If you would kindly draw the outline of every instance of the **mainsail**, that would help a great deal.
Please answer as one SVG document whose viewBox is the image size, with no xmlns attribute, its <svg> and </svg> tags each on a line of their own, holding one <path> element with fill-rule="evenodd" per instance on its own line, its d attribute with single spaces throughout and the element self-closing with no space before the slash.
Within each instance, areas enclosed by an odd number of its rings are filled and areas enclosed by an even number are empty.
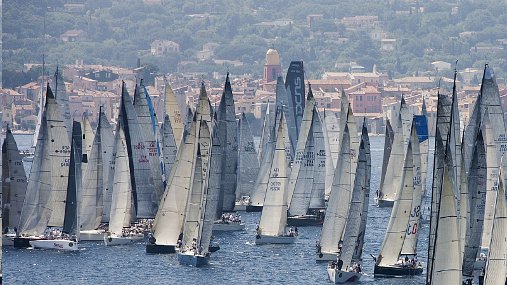
<svg viewBox="0 0 507 285">
<path fill-rule="evenodd" d="M 238 165 L 237 168 L 237 178 L 236 201 L 238 201 L 245 196 L 251 197 L 255 182 L 259 172 L 259 163 L 257 153 L 255 149 L 254 139 L 247 119 L 245 113 L 242 113 L 238 123 L 239 127 Z"/>
<path fill-rule="evenodd" d="M 18 227 L 19 222 L 25 196 L 27 189 L 27 179 L 23 165 L 22 156 L 20 155 L 18 147 L 13 135 L 9 127 L 7 127 L 6 137 L 2 144 L 2 184 L 3 212 L 2 216 L 4 220 L 3 225 L 5 227 L 14 228 Z"/>
<path fill-rule="evenodd" d="M 285 128 L 283 112 L 280 112 L 278 118 L 278 128 L 276 136 L 276 144 L 273 156 L 273 160 L 269 174 L 268 185 L 260 220 L 259 227 L 262 235 L 271 236 L 281 236 L 285 234 L 285 228 L 287 221 L 287 184 L 290 171 L 288 157 L 286 156 L 285 147 L 284 128 Z"/>
<path fill-rule="evenodd" d="M 82 179 L 82 170 L 81 168 L 83 152 L 83 147 L 82 143 L 83 135 L 80 122 L 73 121 L 71 151 L 69 165 L 68 184 L 65 205 L 65 213 L 63 227 L 62 231 L 66 234 L 79 236 L 80 227 L 78 219 L 79 217 L 78 208 L 78 193 L 81 189 Z"/>
<path fill-rule="evenodd" d="M 285 85 L 288 102 L 288 107 L 287 122 L 291 147 L 291 153 L 294 153 L 301 126 L 302 119 L 305 106 L 305 101 L 304 94 L 305 94 L 303 61 L 292 61 L 289 66 L 287 73 Z"/>
<path fill-rule="evenodd" d="M 164 79 L 165 86 L 164 91 L 164 108 L 165 106 L 164 112 L 166 116 L 169 116 L 170 124 L 172 127 L 172 131 L 174 135 L 174 139 L 178 148 L 181 141 L 184 129 L 184 119 L 181 113 L 179 105 L 176 96 L 169 83 L 167 79 Z M 169 173 L 166 173 L 166 176 L 169 176 Z"/>
<path fill-rule="evenodd" d="M 238 154 L 238 126 L 236 120 L 234 100 L 231 85 L 228 72 L 227 75 L 224 90 L 221 99 L 218 112 L 218 131 L 220 134 L 221 141 L 223 142 L 223 148 L 222 165 L 221 192 L 223 192 L 223 202 L 222 207 L 223 211 L 231 211 L 234 209 L 236 198 L 237 176 Z"/>
</svg>

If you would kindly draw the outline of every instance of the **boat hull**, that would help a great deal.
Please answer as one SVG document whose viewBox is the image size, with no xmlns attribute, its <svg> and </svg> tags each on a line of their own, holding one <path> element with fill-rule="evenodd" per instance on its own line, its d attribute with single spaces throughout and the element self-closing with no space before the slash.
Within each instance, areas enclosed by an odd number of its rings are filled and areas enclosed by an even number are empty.
<svg viewBox="0 0 507 285">
<path fill-rule="evenodd" d="M 101 241 L 104 239 L 104 235 L 105 231 L 101 230 L 88 230 L 86 231 L 80 231 L 80 240 L 83 241 Z"/>
<path fill-rule="evenodd" d="M 386 200 L 377 200 L 377 206 L 380 207 L 393 207 L 394 203 L 394 201 Z"/>
<path fill-rule="evenodd" d="M 375 277 L 390 277 L 409 276 L 418 275 L 422 274 L 423 270 L 422 266 L 413 267 L 399 266 L 395 265 L 389 266 L 381 266 L 375 265 L 374 272 Z"/>
<path fill-rule="evenodd" d="M 195 255 L 191 252 L 187 251 L 188 252 L 178 253 L 178 260 L 181 266 L 182 265 L 191 266 L 195 267 L 199 267 L 207 265 L 209 257 L 208 257 L 201 255 Z"/>
<path fill-rule="evenodd" d="M 316 254 L 316 262 L 323 262 L 336 261 L 337 259 L 337 253 L 331 253 L 321 252 Z"/>
<path fill-rule="evenodd" d="M 13 239 L 14 247 L 15 248 L 26 248 L 33 247 L 30 245 L 30 241 L 38 240 L 42 238 L 32 237 L 17 237 Z"/>
<path fill-rule="evenodd" d="M 354 283 L 360 280 L 362 274 L 357 272 L 342 271 L 335 268 L 328 268 L 327 271 L 329 280 L 335 284 L 352 283 Z"/>
<path fill-rule="evenodd" d="M 287 225 L 290 226 L 295 226 L 299 227 L 306 226 L 320 226 L 323 224 L 324 220 L 324 216 L 310 215 L 305 215 L 303 216 L 291 216 L 287 218 Z"/>
<path fill-rule="evenodd" d="M 255 240 L 255 244 L 259 245 L 264 244 L 291 244 L 295 242 L 296 238 L 296 236 L 275 236 L 257 235 Z"/>
<path fill-rule="evenodd" d="M 233 231 L 240 231 L 244 230 L 245 226 L 243 223 L 214 223 L 213 228 L 213 232 Z"/>
<path fill-rule="evenodd" d="M 73 241 L 60 239 L 52 240 L 41 239 L 39 240 L 34 240 L 30 241 L 30 245 L 35 249 L 52 249 L 70 251 L 74 251 L 79 250 L 78 246 L 78 242 Z"/>
<path fill-rule="evenodd" d="M 243 204 L 235 204 L 234 211 L 246 211 L 247 205 Z"/>
<path fill-rule="evenodd" d="M 163 245 L 151 244 L 147 244 L 146 247 L 146 252 L 152 254 L 171 254 L 176 253 L 176 246 L 174 245 Z"/>
<path fill-rule="evenodd" d="M 126 237 L 112 236 L 104 235 L 103 238 L 105 245 L 107 246 L 126 245 L 134 243 L 140 241 L 144 238 L 144 235 L 138 234 L 134 235 L 133 235 Z"/>
<path fill-rule="evenodd" d="M 263 206 L 257 206 L 251 205 L 247 205 L 246 208 L 246 212 L 262 212 L 262 210 Z"/>
</svg>

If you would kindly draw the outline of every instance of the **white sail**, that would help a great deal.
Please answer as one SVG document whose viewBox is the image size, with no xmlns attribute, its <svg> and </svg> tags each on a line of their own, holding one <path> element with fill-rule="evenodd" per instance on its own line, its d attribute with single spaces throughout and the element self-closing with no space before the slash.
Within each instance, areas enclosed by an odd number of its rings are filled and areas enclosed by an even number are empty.
<svg viewBox="0 0 507 285">
<path fill-rule="evenodd" d="M 100 107 L 99 114 L 98 122 L 98 126 L 100 126 L 100 136 L 102 154 L 101 156 L 102 160 L 103 182 L 102 194 L 103 200 L 102 223 L 108 223 L 109 221 L 110 207 L 112 199 L 112 186 L 113 182 L 112 175 L 114 167 L 115 155 L 116 157 L 115 148 L 116 143 L 115 140 L 115 136 L 113 133 L 113 128 L 107 119 L 102 107 Z"/>
<path fill-rule="evenodd" d="M 316 107 L 313 111 L 312 130 L 312 134 L 314 142 L 314 146 L 315 160 L 313 166 L 313 182 L 312 186 L 310 203 L 309 208 L 312 209 L 325 209 L 325 189 L 326 169 L 327 157 L 325 147 L 325 139 L 323 133 L 323 127 L 319 116 Z"/>
<path fill-rule="evenodd" d="M 28 181 L 27 189 L 21 213 L 18 229 L 19 234 L 25 236 L 38 236 L 42 234 L 46 228 L 49 217 L 48 205 L 51 197 L 51 188 L 50 181 L 51 177 L 49 153 L 48 133 L 46 113 L 44 110 L 42 118 L 40 131 L 38 134 L 38 139 Z"/>
<path fill-rule="evenodd" d="M 231 85 L 229 78 L 229 74 L 227 74 L 224 90 L 221 99 L 218 112 L 218 130 L 221 136 L 221 141 L 223 141 L 224 154 L 223 158 L 222 167 L 221 191 L 223 192 L 223 202 L 222 207 L 224 211 L 231 211 L 234 209 L 236 198 L 237 176 L 238 152 L 238 125 L 236 121 L 235 108 Z"/>
<path fill-rule="evenodd" d="M 39 134 L 42 121 L 42 118 L 44 110 L 44 102 L 45 102 L 43 86 L 44 88 L 43 80 L 44 82 L 44 74 L 43 72 L 39 96 L 38 99 L 38 105 L 37 122 L 35 127 L 34 134 L 32 140 L 32 147 L 35 148 Z"/>
<path fill-rule="evenodd" d="M 338 155 L 339 149 L 335 153 L 335 148 L 339 147 L 338 143 L 334 142 L 339 139 L 339 125 L 335 116 L 334 113 L 330 113 L 324 110 L 321 115 L 322 128 L 323 132 L 326 158 L 325 191 L 325 195 L 329 196 L 331 190 L 333 179 L 334 169 L 337 161 L 333 159 L 336 155 L 336 160 Z M 334 121 L 330 121 L 332 120 L 327 117 L 332 117 Z"/>
<path fill-rule="evenodd" d="M 350 144 L 349 129 L 347 125 L 345 125 L 341 136 L 342 140 L 340 144 L 340 152 L 337 165 L 334 176 L 333 184 L 329 199 L 328 206 L 326 210 L 325 216 L 320 238 L 321 253 L 329 253 L 338 254 L 339 250 L 339 245 L 343 235 L 349 210 L 351 198 L 352 184 Z"/>
<path fill-rule="evenodd" d="M 82 138 L 83 144 L 83 163 L 87 163 L 90 156 L 95 134 L 94 133 L 86 112 L 83 115 L 81 126 L 82 125 L 83 140 Z"/>
<path fill-rule="evenodd" d="M 101 139 L 102 138 L 100 120 L 99 122 L 89 155 L 87 165 L 83 177 L 83 186 L 80 195 L 80 207 L 79 211 L 81 224 L 80 227 L 81 230 L 93 230 L 98 228 L 102 219 L 103 213 L 104 176 L 103 167 L 104 167 L 102 155 L 103 153 Z M 105 165 L 105 167 L 109 167 L 109 165 Z M 82 141 L 86 144 L 85 140 Z"/>
<path fill-rule="evenodd" d="M 204 121 L 202 119 L 199 123 L 198 143 L 193 180 L 187 202 L 183 232 L 183 247 L 190 247 L 194 240 L 197 245 L 201 245 L 201 233 L 206 209 L 205 205 L 208 186 L 210 154 L 211 141 L 209 125 Z M 209 218 L 207 222 L 213 222 Z"/>
<path fill-rule="evenodd" d="M 501 157 L 504 156 L 507 149 L 507 138 L 504 120 L 504 115 L 500 99 L 498 87 L 492 68 L 486 65 L 481 86 L 481 94 L 478 98 L 480 101 L 481 118 L 483 118 L 484 122 L 489 121 L 489 126 L 486 122 L 486 130 L 484 138 L 486 143 L 487 165 L 487 175 L 486 204 L 484 222 L 484 227 L 482 241 L 482 247 L 488 248 L 491 235 L 492 223 L 494 213 L 493 210 L 496 199 L 498 171 Z M 486 113 L 488 118 L 486 120 Z"/>
<path fill-rule="evenodd" d="M 65 83 L 62 74 L 57 66 L 56 72 L 55 72 L 52 90 L 54 90 L 54 96 L 59 107 L 61 116 L 66 128 L 68 136 L 67 141 L 71 141 L 72 125 L 72 118 L 70 113 L 69 102 L 69 96 L 66 90 Z"/>
<path fill-rule="evenodd" d="M 399 193 L 396 197 L 392 210 L 388 226 L 377 262 L 377 265 L 384 266 L 389 266 L 397 263 L 401 252 L 406 235 L 407 226 L 409 221 L 410 213 L 412 206 L 412 202 L 414 189 L 413 180 L 413 161 L 412 146 L 409 140 L 409 142 L 405 158 L 406 159 L 398 161 L 404 161 L 403 166 L 403 170 L 400 179 L 401 188 Z M 395 135 L 395 141 L 397 135 Z"/>
<path fill-rule="evenodd" d="M 384 136 L 384 145 L 383 160 L 381 172 L 381 178 L 380 185 L 384 185 L 385 178 L 386 176 L 387 168 L 391 153 L 393 145 L 394 139 L 394 132 L 393 130 L 389 119 L 386 119 L 385 131 Z"/>
<path fill-rule="evenodd" d="M 484 282 L 485 285 L 502 285 L 506 283 L 507 269 L 507 258 L 506 254 L 507 250 L 507 203 L 505 193 L 503 172 L 500 170 L 498 181 L 498 193 L 494 209 L 494 215 L 489 252 L 485 269 Z"/>
<path fill-rule="evenodd" d="M 430 228 L 428 247 L 428 260 L 427 271 L 431 272 L 433 264 L 433 256 L 437 224 L 438 210 L 440 207 L 440 196 L 442 181 L 443 170 L 445 162 L 444 160 L 447 144 L 447 140 L 450 127 L 451 113 L 451 102 L 450 98 L 442 94 L 438 94 L 437 111 L 437 116 L 435 136 L 435 143 L 434 158 L 431 200 L 431 205 Z M 430 283 L 430 273 L 427 276 L 427 283 Z"/>
<path fill-rule="evenodd" d="M 412 128 L 410 139 L 410 143 L 412 147 L 413 177 L 413 189 L 412 204 L 404 242 L 400 255 L 416 255 L 417 251 L 417 245 L 419 233 L 420 221 L 420 211 L 423 194 L 421 176 L 421 158 L 419 140 L 416 130 L 415 120 L 412 126 Z"/>
<path fill-rule="evenodd" d="M 461 284 L 461 261 L 459 233 L 459 225 L 457 207 L 454 191 L 455 187 L 452 173 L 454 164 L 450 154 L 452 145 L 448 144 L 446 153 L 447 155 L 442 178 L 439 207 L 437 219 L 437 228 L 435 236 L 435 243 L 433 253 L 432 271 L 429 273 L 430 277 L 430 284 Z"/>
<path fill-rule="evenodd" d="M 362 259 L 362 253 L 367 223 L 369 200 L 370 189 L 371 171 L 371 159 L 370 144 L 367 127 L 366 126 L 366 121 L 364 121 L 363 126 L 361 138 L 361 143 L 364 148 L 364 158 L 365 162 L 362 162 L 365 164 L 364 173 L 364 178 L 362 172 L 358 171 L 363 169 L 363 165 L 359 166 L 362 161 L 358 156 L 358 165 L 356 175 L 356 181 L 360 181 L 362 186 L 363 198 L 363 205 L 361 217 L 361 221 L 359 231 L 356 242 L 354 252 L 352 258 L 353 261 L 358 261 Z M 361 147 L 360 149 L 359 155 L 361 155 Z"/>
<path fill-rule="evenodd" d="M 273 155 L 275 148 L 275 140 L 276 136 L 273 132 L 273 129 L 270 130 L 271 133 L 269 142 L 265 146 L 265 151 L 261 162 L 259 171 L 252 194 L 251 201 L 251 205 L 258 206 L 262 206 L 264 202 L 265 197 L 268 186 L 269 174 L 271 169 L 271 165 L 273 160 Z"/>
<path fill-rule="evenodd" d="M 359 260 L 361 257 L 364 235 L 364 231 L 366 219 L 363 215 L 368 212 L 364 210 L 367 208 L 367 202 L 365 199 L 366 191 L 370 189 L 367 186 L 367 179 L 369 179 L 368 168 L 369 143 L 368 136 L 365 124 L 363 124 L 363 129 L 358 156 L 358 161 L 355 180 L 352 186 L 350 205 L 345 228 L 343 234 L 343 244 L 340 255 L 340 258 L 346 266 L 350 266 L 353 260 Z"/>
<path fill-rule="evenodd" d="M 242 197 L 247 196 L 251 197 L 255 182 L 259 172 L 259 163 L 252 133 L 247 119 L 245 113 L 242 113 L 238 123 L 239 125 L 239 138 L 238 155 L 237 178 L 236 201 L 240 201 Z"/>
<path fill-rule="evenodd" d="M 469 197 L 469 213 L 466 234 L 462 270 L 463 276 L 473 277 L 474 265 L 479 252 L 479 248 L 481 244 L 485 206 L 486 188 L 486 157 L 482 132 L 477 132 L 477 137 L 475 141 L 475 146 L 471 158 L 471 162 L 467 180 Z M 462 170 L 467 166 L 464 163 Z"/>
<path fill-rule="evenodd" d="M 174 92 L 171 87 L 167 79 L 164 79 L 165 86 L 164 91 L 164 99 L 165 115 L 169 115 L 170 123 L 174 135 L 174 139 L 178 148 L 181 141 L 184 129 L 184 119 L 182 114 Z M 170 173 L 166 173 L 167 177 Z"/>
<path fill-rule="evenodd" d="M 125 133 L 130 170 L 134 173 L 130 177 L 135 209 L 137 218 L 153 218 L 156 207 L 153 203 L 154 186 L 150 166 L 150 161 L 148 158 L 147 146 L 145 144 L 145 139 L 141 132 L 137 114 L 132 104 L 132 100 L 127 91 L 125 84 L 123 82 L 120 107 L 121 119 L 121 123 Z M 146 127 L 151 131 L 151 125 Z"/>
<path fill-rule="evenodd" d="M 121 236 L 123 227 L 129 227 L 132 217 L 132 188 L 130 182 L 130 169 L 128 161 L 127 146 L 123 126 L 117 127 L 116 152 L 114 172 L 114 179 L 112 193 L 113 191 L 109 224 L 109 232 L 116 235 Z"/>
<path fill-rule="evenodd" d="M 162 141 L 163 147 L 162 147 L 164 166 L 164 171 L 166 178 L 169 177 L 176 159 L 177 153 L 177 145 L 171 122 L 169 115 L 165 115 L 162 130 Z M 179 140 L 181 142 L 181 136 Z"/>
<path fill-rule="evenodd" d="M 259 226 L 262 235 L 269 236 L 281 236 L 285 234 L 285 228 L 287 221 L 287 187 L 290 168 L 288 166 L 289 162 L 286 155 L 284 129 L 286 126 L 283 112 L 280 112 L 278 116 L 278 128 L 276 136 L 276 146 L 274 151 L 273 160 L 269 174 L 268 187 L 265 198 Z"/>
<path fill-rule="evenodd" d="M 151 202 L 153 209 L 151 209 L 153 217 L 158 206 L 159 202 L 164 190 L 162 179 L 162 175 L 160 161 L 160 147 L 159 142 L 156 138 L 158 126 L 154 116 L 154 112 L 151 105 L 151 100 L 145 86 L 144 86 L 142 80 L 140 84 L 136 89 L 134 96 L 134 107 L 139 126 L 140 134 L 143 139 L 143 143 L 146 151 L 147 158 L 149 162 L 149 168 L 150 172 L 149 183 L 152 188 L 148 191 L 152 193 L 149 198 Z"/>
<path fill-rule="evenodd" d="M 2 183 L 3 191 L 2 189 L 3 205 L 3 214 L 8 213 L 8 224 L 4 224 L 4 227 L 14 228 L 18 226 L 25 196 L 27 188 L 27 179 L 23 165 L 22 156 L 20 155 L 18 147 L 11 130 L 7 127 L 6 137 L 2 145 L 2 153 L 3 167 L 8 171 L 2 172 L 4 179 L 2 179 Z"/>
<path fill-rule="evenodd" d="M 314 174 L 315 154 L 313 126 L 314 118 L 315 100 L 310 88 L 307 98 L 299 135 L 297 142 L 294 159 L 288 183 L 287 191 L 289 208 L 289 215 L 293 216 L 298 215 L 306 215 L 310 204 Z"/>
<path fill-rule="evenodd" d="M 201 231 L 200 246 L 204 253 L 207 252 L 210 244 L 213 228 L 213 224 L 217 215 L 218 200 L 220 191 L 221 163 L 222 149 L 217 132 L 212 134 L 211 158 L 210 158 L 208 186 L 206 190 L 205 199 L 203 202 L 203 214 Z M 216 128 L 216 125 L 212 126 Z"/>
<path fill-rule="evenodd" d="M 67 195 L 68 179 L 71 148 L 67 128 L 67 124 L 60 112 L 60 109 L 50 89 L 46 97 L 47 101 L 46 104 L 49 151 L 49 155 L 51 163 L 51 202 L 50 207 L 51 215 L 49 221 L 48 226 L 59 227 L 63 227 L 65 212 L 65 207 Z"/>
<path fill-rule="evenodd" d="M 380 190 L 377 196 L 380 205 L 380 201 L 395 201 L 399 193 L 401 185 L 402 174 L 404 165 L 403 162 L 405 157 L 404 144 L 403 132 L 401 127 L 398 127 L 393 140 L 391 151 L 388 162 L 384 179 L 384 183 L 380 185 Z M 397 126 L 401 125 L 401 116 L 399 116 Z"/>
<path fill-rule="evenodd" d="M 169 177 L 168 184 L 163 196 L 153 224 L 153 235 L 156 240 L 156 244 L 161 245 L 176 245 L 180 234 L 183 229 L 184 216 L 186 209 L 186 204 L 188 196 L 192 183 L 195 161 L 197 152 L 196 131 L 196 121 L 194 120 L 188 133 L 184 134 L 183 139 L 177 154 L 177 158 Z"/>
</svg>

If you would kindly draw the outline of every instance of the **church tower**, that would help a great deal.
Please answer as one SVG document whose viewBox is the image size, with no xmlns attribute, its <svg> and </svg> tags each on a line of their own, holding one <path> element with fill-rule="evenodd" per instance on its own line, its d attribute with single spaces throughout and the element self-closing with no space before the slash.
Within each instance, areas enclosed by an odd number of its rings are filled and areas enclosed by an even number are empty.
<svg viewBox="0 0 507 285">
<path fill-rule="evenodd" d="M 278 52 L 275 49 L 271 48 L 266 52 L 266 62 L 264 66 L 263 81 L 265 83 L 272 82 L 277 80 L 277 76 L 281 74 L 281 70 L 280 59 Z"/>
</svg>

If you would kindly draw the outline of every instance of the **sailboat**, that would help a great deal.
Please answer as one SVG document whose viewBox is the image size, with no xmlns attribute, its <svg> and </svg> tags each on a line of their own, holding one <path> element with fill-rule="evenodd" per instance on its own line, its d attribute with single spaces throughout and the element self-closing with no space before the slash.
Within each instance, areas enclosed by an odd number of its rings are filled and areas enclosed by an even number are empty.
<svg viewBox="0 0 507 285">
<path fill-rule="evenodd" d="M 346 214 L 346 222 L 341 240 L 341 248 L 337 248 L 339 252 L 336 256 L 336 262 L 329 264 L 327 269 L 328 277 L 334 284 L 355 282 L 360 279 L 362 272 L 360 264 L 364 239 L 364 233 L 366 226 L 368 207 L 371 164 L 370 149 L 368 134 L 366 126 L 366 121 L 363 125 L 358 157 L 357 169 L 356 173 L 355 180 L 351 185 L 352 189 L 348 191 L 344 189 L 340 189 L 342 192 L 350 195 L 350 205 Z M 335 216 L 328 219 L 328 225 L 332 224 L 331 219 L 335 221 L 334 225 L 338 225 L 343 218 L 340 216 Z M 344 134 L 343 138 L 346 146 L 348 143 L 348 135 Z M 334 203 L 338 195 L 334 195 Z M 329 234 L 329 231 L 323 232 L 325 234 Z M 345 127 L 347 131 L 349 127 Z"/>
<path fill-rule="evenodd" d="M 83 183 L 80 195 L 80 206 L 79 210 L 80 220 L 80 233 L 82 241 L 98 241 L 103 240 L 104 230 L 98 228 L 102 220 L 104 201 L 104 185 L 108 183 L 107 177 L 104 177 L 104 167 L 109 168 L 109 165 L 103 162 L 106 162 L 107 152 L 101 143 L 103 138 L 101 116 L 103 116 L 102 111 L 102 107 L 100 107 L 98 124 L 96 129 L 96 133 L 94 137 L 89 151 L 86 165 L 83 176 Z M 86 126 L 86 122 L 82 125 Z"/>
<path fill-rule="evenodd" d="M 112 199 L 109 226 L 108 231 L 103 235 L 103 239 L 106 246 L 117 245 L 123 245 L 138 241 L 144 238 L 144 234 L 130 231 L 131 222 L 135 216 L 133 212 L 132 189 L 129 176 L 131 175 L 126 148 L 126 142 L 124 130 L 121 124 L 121 118 L 119 118 L 116 130 L 115 143 L 116 153 L 114 165 L 113 176 Z"/>
<path fill-rule="evenodd" d="M 376 260 L 374 271 L 375 276 L 383 277 L 388 276 L 395 276 L 414 275 L 421 274 L 423 270 L 422 266 L 415 261 L 417 238 L 419 232 L 417 222 L 414 218 L 416 209 L 420 206 L 420 196 L 422 196 L 420 174 L 419 142 L 414 123 L 412 121 L 412 127 L 405 157 L 403 160 L 403 168 L 399 182 L 398 193 L 393 206 L 386 234 L 382 245 L 380 254 Z M 397 133 L 394 137 L 398 136 L 402 133 Z"/>
<path fill-rule="evenodd" d="M 253 189 L 255 185 L 255 181 L 259 172 L 259 165 L 258 156 L 255 148 L 254 139 L 247 119 L 245 113 L 242 113 L 238 123 L 239 135 L 237 176 L 236 203 L 235 210 L 246 210 L 246 206 L 249 204 Z"/>
<path fill-rule="evenodd" d="M 3 228 L 3 245 L 13 245 L 17 233 L 16 232 L 19 222 L 24 199 L 27 187 L 27 180 L 23 164 L 23 159 L 20 153 L 11 130 L 7 125 L 6 136 L 2 144 L 2 196 L 3 198 L 2 203 Z"/>
<path fill-rule="evenodd" d="M 290 161 L 286 153 L 285 144 L 285 131 L 286 125 L 284 121 L 284 113 L 278 109 L 277 114 L 278 127 L 276 137 L 276 143 L 274 151 L 273 158 L 268 180 L 268 188 L 265 197 L 260 222 L 257 229 L 257 233 L 255 241 L 256 245 L 265 244 L 285 244 L 294 243 L 297 234 L 293 233 L 287 233 L 286 229 L 288 204 L 287 206 L 287 186 L 290 173 L 289 165 Z"/>
<path fill-rule="evenodd" d="M 315 106 L 315 101 L 310 85 L 305 109 L 296 148 L 295 156 L 288 183 L 288 192 L 289 216 L 287 220 L 289 226 L 319 225 L 323 223 L 324 211 L 318 208 L 324 208 L 325 175 L 326 167 L 325 169 L 326 157 L 325 153 L 324 138 L 322 132 L 322 125 Z M 315 210 L 309 211 L 312 201 L 314 205 Z"/>
<path fill-rule="evenodd" d="M 238 150 L 238 125 L 236 121 L 236 117 L 234 101 L 231 85 L 229 77 L 229 73 L 227 73 L 225 85 L 217 113 L 218 113 L 218 127 L 215 131 L 219 132 L 223 144 L 223 148 L 222 165 L 221 192 L 222 201 L 218 203 L 221 204 L 223 212 L 230 212 L 234 210 L 236 198 L 237 178 Z"/>
<path fill-rule="evenodd" d="M 58 112 L 55 112 L 57 118 L 53 118 L 51 108 L 48 108 L 48 124 L 51 124 L 50 129 L 56 129 L 49 131 L 50 147 L 55 152 L 50 154 L 51 164 L 51 176 L 52 186 L 50 190 L 52 203 L 50 208 L 51 214 L 49 221 L 47 225 L 54 228 L 61 228 L 61 232 L 52 228 L 47 236 L 43 239 L 36 239 L 28 241 L 33 248 L 64 250 L 74 251 L 79 250 L 78 245 L 79 238 L 78 203 L 77 194 L 81 187 L 82 135 L 81 126 L 79 122 L 74 121 L 72 129 L 72 144 L 69 151 L 65 143 L 66 135 L 65 127 L 62 120 L 58 120 Z M 54 99 L 49 91 L 47 97 L 49 102 Z M 70 158 L 68 162 L 64 160 L 70 151 Z M 62 185 L 66 185 L 66 190 L 60 190 Z M 53 144 L 58 141 L 61 143 Z"/>
<path fill-rule="evenodd" d="M 187 202 L 185 219 L 183 231 L 183 237 L 178 257 L 179 263 L 183 265 L 190 265 L 196 267 L 207 265 L 210 254 L 209 249 L 215 214 L 218 203 L 218 189 L 213 187 L 209 187 L 211 150 L 212 146 L 210 129 L 207 122 L 202 118 L 199 122 L 197 152 L 196 156 L 193 180 Z"/>
<path fill-rule="evenodd" d="M 196 154 L 196 124 L 194 120 L 189 131 L 185 130 L 183 135 L 182 142 L 178 150 L 176 160 L 168 180 L 168 184 L 163 196 L 153 224 L 152 231 L 149 241 L 146 248 L 147 253 L 175 253 L 183 227 L 185 208 L 189 190 L 191 186 Z"/>
<path fill-rule="evenodd" d="M 394 121 L 395 125 L 394 128 L 396 131 L 392 140 L 392 146 L 386 165 L 384 165 L 387 161 L 384 161 L 382 172 L 384 175 L 381 179 L 382 183 L 379 190 L 376 193 L 376 202 L 379 207 L 389 207 L 393 206 L 395 198 L 399 194 L 395 191 L 399 188 L 395 185 L 399 182 L 399 176 L 402 171 L 403 166 L 399 161 L 403 160 L 410 137 L 410 130 L 412 123 L 413 117 L 407 106 L 403 96 L 402 95 L 399 112 L 397 114 L 397 120 Z M 388 134 L 390 130 L 386 129 Z M 386 137 L 386 143 L 389 138 Z"/>
</svg>

